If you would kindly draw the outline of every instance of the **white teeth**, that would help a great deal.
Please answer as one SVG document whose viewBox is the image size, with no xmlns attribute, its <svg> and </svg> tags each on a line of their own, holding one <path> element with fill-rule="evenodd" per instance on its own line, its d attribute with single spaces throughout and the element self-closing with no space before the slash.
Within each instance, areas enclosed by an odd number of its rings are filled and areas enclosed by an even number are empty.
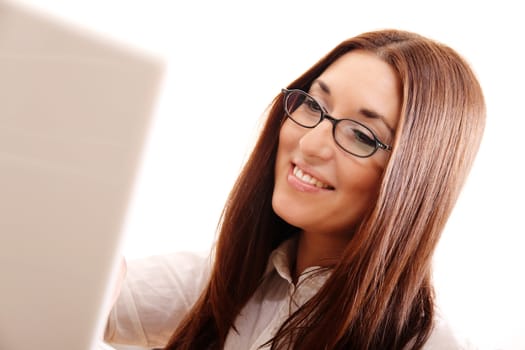
<svg viewBox="0 0 525 350">
<path fill-rule="evenodd" d="M 293 170 L 293 174 L 299 179 L 304 182 L 315 186 L 319 188 L 329 188 L 330 186 L 320 181 L 308 174 L 306 174 L 300 169 L 296 166 L 295 166 Z"/>
</svg>

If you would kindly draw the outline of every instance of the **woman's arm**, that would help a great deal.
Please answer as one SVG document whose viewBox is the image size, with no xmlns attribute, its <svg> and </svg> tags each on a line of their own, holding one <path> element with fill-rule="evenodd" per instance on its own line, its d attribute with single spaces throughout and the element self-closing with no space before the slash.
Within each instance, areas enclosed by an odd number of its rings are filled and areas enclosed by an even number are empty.
<svg viewBox="0 0 525 350">
<path fill-rule="evenodd" d="M 211 268 L 211 263 L 208 256 L 191 253 L 174 253 L 176 254 L 154 256 L 127 262 L 126 276 L 120 288 L 120 292 L 110 313 L 104 338 L 109 343 L 136 345 L 148 347 L 164 346 L 184 315 L 193 305 L 208 282 Z M 123 265 L 121 272 L 126 271 Z"/>
</svg>

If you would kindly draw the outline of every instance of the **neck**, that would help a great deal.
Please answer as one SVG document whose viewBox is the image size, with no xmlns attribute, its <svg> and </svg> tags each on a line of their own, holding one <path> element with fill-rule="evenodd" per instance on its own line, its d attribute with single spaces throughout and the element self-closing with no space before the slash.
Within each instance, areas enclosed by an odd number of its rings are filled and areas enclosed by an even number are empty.
<svg viewBox="0 0 525 350">
<path fill-rule="evenodd" d="M 350 238 L 347 236 L 335 234 L 323 234 L 313 233 L 302 231 L 298 237 L 297 251 L 294 272 L 294 279 L 297 280 L 298 276 L 308 268 L 315 266 L 326 267 L 337 263 L 345 248 Z"/>
</svg>

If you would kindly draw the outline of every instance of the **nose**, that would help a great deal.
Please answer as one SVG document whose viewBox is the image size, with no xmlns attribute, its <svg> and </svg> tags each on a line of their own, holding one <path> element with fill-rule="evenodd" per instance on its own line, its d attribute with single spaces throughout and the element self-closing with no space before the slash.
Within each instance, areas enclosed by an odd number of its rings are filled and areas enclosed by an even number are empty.
<svg viewBox="0 0 525 350">
<path fill-rule="evenodd" d="M 335 143 L 332 136 L 332 130 L 333 126 L 330 120 L 325 119 L 315 127 L 307 130 L 307 132 L 299 139 L 299 148 L 305 157 L 314 159 L 327 160 L 333 157 L 335 150 Z"/>
</svg>

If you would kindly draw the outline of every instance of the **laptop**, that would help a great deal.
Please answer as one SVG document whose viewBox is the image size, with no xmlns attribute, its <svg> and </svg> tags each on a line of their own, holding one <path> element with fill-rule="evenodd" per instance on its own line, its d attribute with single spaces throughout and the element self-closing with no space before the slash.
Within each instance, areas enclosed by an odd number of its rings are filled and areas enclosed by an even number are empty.
<svg viewBox="0 0 525 350">
<path fill-rule="evenodd" d="M 129 200 L 131 196 L 163 74 L 163 66 L 160 60 L 142 52 L 87 32 L 17 4 L 0 2 L 0 350 L 58 350 L 62 349 L 89 350 L 97 348 L 105 323 L 113 282 L 117 274 L 123 228 Z"/>
</svg>

